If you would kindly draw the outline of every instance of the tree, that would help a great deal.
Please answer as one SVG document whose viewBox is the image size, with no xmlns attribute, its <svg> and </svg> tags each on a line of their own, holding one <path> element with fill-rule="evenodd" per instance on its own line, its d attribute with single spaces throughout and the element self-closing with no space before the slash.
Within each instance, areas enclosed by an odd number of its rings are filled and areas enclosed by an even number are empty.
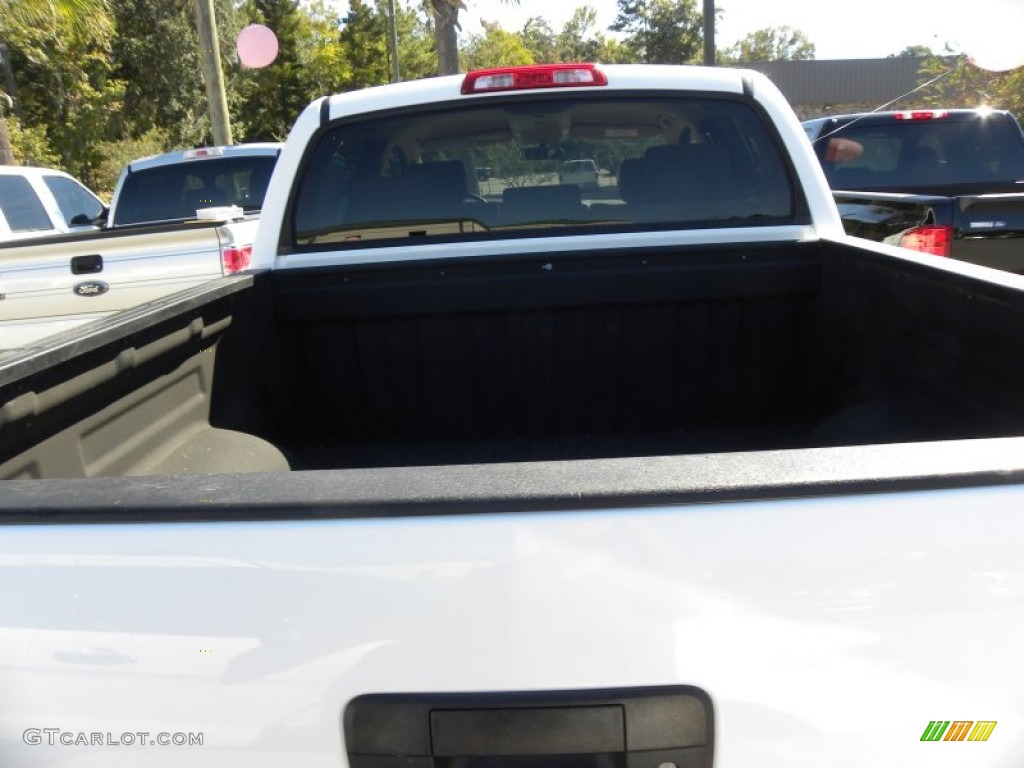
<svg viewBox="0 0 1024 768">
<path fill-rule="evenodd" d="M 347 89 L 355 89 L 388 83 L 390 79 L 389 52 L 387 43 L 388 37 L 388 15 L 379 8 L 369 4 L 363 0 L 350 0 L 348 12 L 343 20 L 343 27 L 339 36 L 350 75 L 350 80 L 343 85 Z"/>
<path fill-rule="evenodd" d="M 721 60 L 745 62 L 789 60 L 811 60 L 815 58 L 815 47 L 802 31 L 786 26 L 778 26 L 756 30 L 722 53 Z"/>
<path fill-rule="evenodd" d="M 435 29 L 435 36 L 438 59 L 438 75 L 458 74 L 459 70 L 457 30 L 461 29 L 458 19 L 459 12 L 466 9 L 466 5 L 460 0 L 426 0 L 432 13 Z M 502 2 L 510 2 L 518 5 L 518 0 L 502 0 Z"/>
<path fill-rule="evenodd" d="M 534 63 L 534 57 L 525 45 L 520 35 L 503 30 L 498 24 L 484 22 L 485 34 L 472 36 L 462 56 L 467 70 L 474 69 L 493 68 L 503 66 L 528 65 Z"/>
<path fill-rule="evenodd" d="M 702 61 L 703 47 L 703 13 L 697 9 L 696 0 L 618 0 L 618 14 L 610 29 L 617 32 L 624 32 L 627 36 L 623 44 L 635 60 L 646 63 L 677 64 L 694 63 Z"/>
<path fill-rule="evenodd" d="M 399 62 L 403 79 L 419 79 L 435 75 L 437 71 L 437 59 L 435 35 L 426 17 L 422 12 L 419 5 L 396 8 L 398 36 L 400 40 L 399 53 Z"/>
<path fill-rule="evenodd" d="M 540 63 L 552 63 L 560 60 L 557 53 L 558 47 L 556 36 L 549 23 L 543 17 L 532 17 L 527 20 L 519 34 L 525 48 L 529 51 L 535 62 Z"/>
<path fill-rule="evenodd" d="M 575 9 L 572 16 L 565 24 L 557 39 L 559 61 L 567 62 L 576 61 L 594 61 L 598 50 L 603 40 L 603 35 L 600 39 L 593 33 L 596 26 L 596 12 L 591 6 L 582 6 Z"/>
<path fill-rule="evenodd" d="M 199 46 L 191 0 L 110 0 L 118 33 L 111 46 L 116 76 L 126 84 L 122 117 L 124 136 L 139 137 L 158 126 L 164 133 L 169 146 L 196 146 L 203 143 L 210 130 L 205 91 L 199 63 Z M 222 41 L 222 53 L 229 47 Z"/>
<path fill-rule="evenodd" d="M 41 45 L 45 37 L 49 36 L 52 42 L 59 45 L 60 41 L 51 39 L 64 32 L 70 33 L 77 39 L 108 39 L 113 32 L 107 0 L 9 0 L 0 5 L 0 40 L 19 50 L 29 60 L 37 61 L 46 55 L 45 46 Z M 12 152 L 4 111 L 0 108 L 0 161 L 4 164 L 17 164 Z"/>
<path fill-rule="evenodd" d="M 240 113 L 244 115 L 245 125 L 240 131 L 243 141 L 278 141 L 283 140 L 295 119 L 311 99 L 306 76 L 300 56 L 301 47 L 309 35 L 309 16 L 299 8 L 298 0 L 247 0 L 241 8 L 248 21 L 265 25 L 273 31 L 278 40 L 278 55 L 270 65 L 262 68 L 249 70 L 238 68 L 232 82 L 239 95 Z"/>
<path fill-rule="evenodd" d="M 901 105 L 902 109 L 920 106 L 930 106 L 948 108 L 973 108 L 983 105 L 999 109 L 1006 109 L 1017 114 L 1024 114 L 1024 67 L 1008 72 L 992 72 L 974 66 L 967 55 L 960 54 L 952 56 L 935 56 L 924 61 L 919 71 L 919 79 L 922 85 L 928 84 Z"/>
<path fill-rule="evenodd" d="M 913 45 L 906 47 L 896 54 L 891 54 L 886 58 L 921 58 L 933 56 L 935 55 L 929 47 L 920 45 Z"/>
<path fill-rule="evenodd" d="M 12 0 L 0 5 L 0 33 L 11 49 L 11 60 L 19 86 L 18 94 L 25 126 L 47 125 L 47 137 L 60 157 L 62 166 L 89 183 L 91 172 L 99 160 L 93 139 L 116 131 L 125 85 L 114 77 L 110 57 L 114 26 L 106 0 L 72 0 L 40 2 L 33 0 Z M 9 148 L 6 120 L 3 124 L 0 142 Z"/>
</svg>

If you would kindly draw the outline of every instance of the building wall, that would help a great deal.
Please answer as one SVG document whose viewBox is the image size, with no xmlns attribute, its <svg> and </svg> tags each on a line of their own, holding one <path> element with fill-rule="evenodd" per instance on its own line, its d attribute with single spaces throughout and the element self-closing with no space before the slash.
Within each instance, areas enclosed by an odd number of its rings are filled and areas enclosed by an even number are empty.
<svg viewBox="0 0 1024 768">
<path fill-rule="evenodd" d="M 912 92 L 920 85 L 919 71 L 926 58 L 914 57 L 893 57 L 880 59 L 862 59 L 751 62 L 737 65 L 761 72 L 770 78 L 783 93 L 801 119 L 833 114 L 869 111 L 884 107 L 892 109 L 910 108 L 922 105 Z"/>
</svg>

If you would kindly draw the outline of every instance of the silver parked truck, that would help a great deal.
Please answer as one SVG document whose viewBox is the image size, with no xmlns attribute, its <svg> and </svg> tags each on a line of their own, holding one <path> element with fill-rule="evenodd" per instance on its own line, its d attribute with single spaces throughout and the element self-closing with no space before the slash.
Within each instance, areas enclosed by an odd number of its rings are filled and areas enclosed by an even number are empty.
<svg viewBox="0 0 1024 768">
<path fill-rule="evenodd" d="M 277 144 L 249 144 L 178 151 L 133 161 L 121 173 L 108 211 L 99 212 L 91 221 L 99 225 L 68 233 L 42 236 L 0 244 L 0 351 L 38 346 L 40 340 L 110 314 L 248 267 L 262 202 L 281 145 Z"/>
<path fill-rule="evenodd" d="M 294 123 L 268 188 L 250 269 L 110 316 L 0 362 L 0 766 L 128 768 L 266 766 L 297 768 L 838 768 L 932 766 L 1015 768 L 1024 752 L 1024 673 L 1019 662 L 1024 612 L 1024 277 L 847 236 L 822 170 L 790 106 L 765 76 L 733 68 L 561 64 L 474 72 L 317 98 Z M 609 171 L 599 197 L 558 179 L 560 164 L 578 157 Z"/>
</svg>

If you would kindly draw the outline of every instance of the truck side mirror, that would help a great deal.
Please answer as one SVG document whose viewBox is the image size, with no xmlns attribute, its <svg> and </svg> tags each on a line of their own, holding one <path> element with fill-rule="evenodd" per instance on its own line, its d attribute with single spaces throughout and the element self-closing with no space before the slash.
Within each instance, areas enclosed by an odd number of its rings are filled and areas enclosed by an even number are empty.
<svg viewBox="0 0 1024 768">
<path fill-rule="evenodd" d="M 109 207 L 104 205 L 100 212 L 94 217 L 90 217 L 87 213 L 81 212 L 74 215 L 69 221 L 69 225 L 73 227 L 79 227 L 92 226 L 101 227 L 106 223 L 109 212 Z"/>
</svg>

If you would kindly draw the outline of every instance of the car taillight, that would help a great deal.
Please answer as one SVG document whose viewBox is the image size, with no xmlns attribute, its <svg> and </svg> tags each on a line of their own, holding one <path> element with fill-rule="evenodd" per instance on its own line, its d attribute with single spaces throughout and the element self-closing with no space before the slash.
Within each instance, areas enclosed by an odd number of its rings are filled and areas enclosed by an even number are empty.
<svg viewBox="0 0 1024 768">
<path fill-rule="evenodd" d="M 900 240 L 900 246 L 938 256 L 948 257 L 951 251 L 952 233 L 952 226 L 937 226 L 931 225 L 916 228 L 909 230 L 903 234 Z"/>
<path fill-rule="evenodd" d="M 232 274 L 247 269 L 250 264 L 253 246 L 251 244 L 239 247 L 227 247 L 222 250 L 222 261 L 225 274 Z"/>
<path fill-rule="evenodd" d="M 905 120 L 914 121 L 946 118 L 949 114 L 947 110 L 913 110 L 911 111 L 904 111 L 896 112 L 894 116 L 896 120 Z"/>
<path fill-rule="evenodd" d="M 608 84 L 606 75 L 597 68 L 595 64 L 562 63 L 558 64 L 522 66 L 473 71 L 466 74 L 461 89 L 461 94 L 468 94 L 499 91 L 546 88 L 593 86 L 603 86 Z"/>
</svg>

